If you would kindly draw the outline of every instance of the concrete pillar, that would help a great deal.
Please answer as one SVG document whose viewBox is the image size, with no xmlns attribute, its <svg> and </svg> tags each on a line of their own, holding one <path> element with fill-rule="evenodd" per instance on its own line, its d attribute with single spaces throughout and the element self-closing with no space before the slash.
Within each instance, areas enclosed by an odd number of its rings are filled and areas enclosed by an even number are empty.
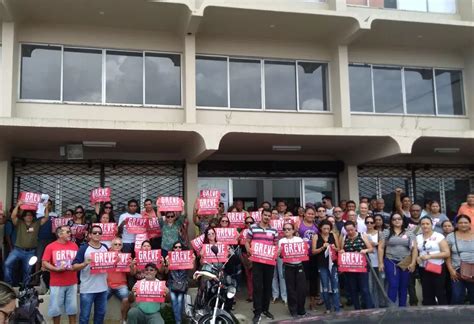
<svg viewBox="0 0 474 324">
<path fill-rule="evenodd" d="M 184 177 L 184 184 L 185 210 L 190 225 L 188 228 L 188 233 L 190 238 L 194 238 L 196 234 L 195 227 L 192 220 L 193 214 L 193 209 L 195 200 L 198 196 L 198 164 L 186 163 Z"/>
<path fill-rule="evenodd" d="M 471 130 L 474 130 L 474 94 L 472 90 L 474 87 L 474 46 L 471 46 L 466 49 L 464 56 L 464 73 L 463 77 L 464 77 L 463 81 L 464 91 L 464 108 L 466 113 L 470 120 L 470 126 Z"/>
<path fill-rule="evenodd" d="M 357 202 L 359 201 L 358 175 L 358 171 L 357 166 L 353 165 L 347 165 L 346 163 L 344 171 L 340 173 L 339 177 L 340 191 L 340 195 L 339 200 L 353 200 Z"/>
<path fill-rule="evenodd" d="M 0 67 L 0 117 L 11 117 L 14 115 L 13 108 L 16 102 L 17 94 L 17 79 L 18 49 L 16 35 L 16 26 L 14 22 L 2 22 L 2 55 Z"/>
<path fill-rule="evenodd" d="M 12 188 L 13 174 L 10 162 L 11 161 L 5 160 L 0 162 L 0 200 L 3 204 L 3 208 L 6 215 L 12 203 L 11 199 L 12 195 Z"/>
<path fill-rule="evenodd" d="M 334 114 L 334 127 L 351 127 L 350 102 L 349 77 L 349 71 L 348 66 L 349 62 L 348 57 L 348 47 L 343 45 L 338 45 L 333 49 L 332 56 L 332 61 L 330 65 L 331 104 L 331 108 Z"/>
<path fill-rule="evenodd" d="M 195 55 L 196 57 L 195 34 L 187 34 L 184 36 L 183 67 L 183 75 L 184 79 L 183 85 L 184 89 L 183 94 L 184 95 L 183 102 L 185 113 L 185 123 L 196 123 L 196 80 L 195 76 L 196 72 L 196 62 Z"/>
</svg>

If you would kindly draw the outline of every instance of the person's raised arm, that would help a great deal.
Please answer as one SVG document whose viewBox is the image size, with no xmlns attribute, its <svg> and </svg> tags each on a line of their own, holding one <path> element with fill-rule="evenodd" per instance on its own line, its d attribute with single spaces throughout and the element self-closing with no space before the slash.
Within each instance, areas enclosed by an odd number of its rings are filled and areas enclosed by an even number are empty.
<svg viewBox="0 0 474 324">
<path fill-rule="evenodd" d="M 22 203 L 22 201 L 20 200 L 18 200 L 16 205 L 12 212 L 11 217 L 12 222 L 14 226 L 16 226 L 18 221 L 18 215 L 19 209 Z"/>
<path fill-rule="evenodd" d="M 394 199 L 395 204 L 395 208 L 397 213 L 399 213 L 402 217 L 404 214 L 402 208 L 401 196 L 403 192 L 404 191 L 400 188 L 396 188 L 395 191 L 395 201 Z"/>
<path fill-rule="evenodd" d="M 44 217 L 43 216 L 40 220 L 40 224 L 43 225 L 48 221 L 49 217 L 49 209 L 47 208 L 45 208 L 45 212 Z M 47 202 L 46 203 L 47 205 Z"/>
</svg>

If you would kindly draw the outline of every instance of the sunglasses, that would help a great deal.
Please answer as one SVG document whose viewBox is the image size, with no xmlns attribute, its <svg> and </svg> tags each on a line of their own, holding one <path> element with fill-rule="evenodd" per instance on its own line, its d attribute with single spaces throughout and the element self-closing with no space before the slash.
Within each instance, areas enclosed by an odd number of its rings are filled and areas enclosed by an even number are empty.
<svg viewBox="0 0 474 324">
<path fill-rule="evenodd" d="M 102 232 L 93 232 L 95 231 L 91 232 L 92 235 L 102 235 Z"/>
<path fill-rule="evenodd" d="M 173 218 L 176 216 L 172 215 L 167 215 L 164 217 L 169 218 Z"/>
<path fill-rule="evenodd" d="M 76 211 L 75 214 L 83 214 L 83 212 L 81 211 Z"/>
<path fill-rule="evenodd" d="M 366 226 L 368 224 L 374 224 L 374 222 L 365 222 Z"/>
<path fill-rule="evenodd" d="M 254 224 L 254 222 L 246 222 L 245 224 L 249 225 Z"/>
<path fill-rule="evenodd" d="M 69 230 L 65 231 L 63 231 L 63 233 L 70 234 L 71 234 L 71 231 Z"/>
<path fill-rule="evenodd" d="M 122 246 L 122 244 L 120 243 L 115 243 L 112 245 L 117 246 Z"/>
<path fill-rule="evenodd" d="M 112 209 L 112 206 L 104 206 L 104 209 Z"/>
<path fill-rule="evenodd" d="M 182 249 L 182 246 L 178 245 L 180 246 L 174 246 L 173 249 Z"/>
<path fill-rule="evenodd" d="M 229 220 L 221 220 L 221 223 L 229 223 Z"/>
</svg>

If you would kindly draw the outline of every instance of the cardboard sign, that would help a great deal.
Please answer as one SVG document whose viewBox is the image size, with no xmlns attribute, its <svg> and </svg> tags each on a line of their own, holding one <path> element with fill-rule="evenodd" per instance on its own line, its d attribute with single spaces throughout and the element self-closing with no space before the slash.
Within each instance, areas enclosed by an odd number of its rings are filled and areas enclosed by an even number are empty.
<svg viewBox="0 0 474 324">
<path fill-rule="evenodd" d="M 199 253 L 202 247 L 204 239 L 204 234 L 201 235 L 190 241 L 191 245 L 195 251 Z"/>
<path fill-rule="evenodd" d="M 218 213 L 218 208 L 219 200 L 214 198 L 199 198 L 198 201 L 198 215 L 213 215 Z"/>
<path fill-rule="evenodd" d="M 303 242 L 291 243 L 283 243 L 281 246 L 281 252 L 283 263 L 308 261 L 309 260 L 308 251 L 308 245 L 306 242 L 302 241 Z"/>
<path fill-rule="evenodd" d="M 220 201 L 221 196 L 220 191 L 215 189 L 205 189 L 200 191 L 200 196 L 198 197 L 202 198 L 219 199 Z"/>
<path fill-rule="evenodd" d="M 92 252 L 91 254 L 90 273 L 92 274 L 105 273 L 114 270 L 117 260 L 117 252 L 107 252 Z"/>
<path fill-rule="evenodd" d="M 141 218 L 133 217 L 128 217 L 126 220 L 126 224 L 125 226 L 129 234 L 141 234 L 146 233 L 147 230 L 148 220 L 147 218 L 139 217 Z"/>
<path fill-rule="evenodd" d="M 157 217 L 151 217 L 153 218 L 148 218 L 148 222 L 147 229 L 148 237 L 151 238 L 160 237 L 161 235 L 161 228 L 159 222 L 159 218 Z"/>
<path fill-rule="evenodd" d="M 238 241 L 239 245 L 245 245 L 247 238 L 247 234 L 249 230 L 250 229 L 245 229 L 241 231 Z"/>
<path fill-rule="evenodd" d="M 230 212 L 226 214 L 229 219 L 231 228 L 232 227 L 239 228 L 245 228 L 245 219 L 247 215 L 245 212 Z"/>
<path fill-rule="evenodd" d="M 254 211 L 250 213 L 250 216 L 254 219 L 255 223 L 257 223 L 261 222 L 262 217 L 262 213 L 259 211 Z"/>
<path fill-rule="evenodd" d="M 22 201 L 22 204 L 20 205 L 20 209 L 25 210 L 31 210 L 36 211 L 41 200 L 41 194 L 29 192 L 20 192 L 18 199 Z"/>
<path fill-rule="evenodd" d="M 155 250 L 138 250 L 136 253 L 137 264 L 137 268 L 141 270 L 145 268 L 146 264 L 151 263 L 155 264 L 159 269 L 161 262 L 161 251 L 162 250 L 159 249 Z"/>
<path fill-rule="evenodd" d="M 248 259 L 253 262 L 266 264 L 271 265 L 276 265 L 277 252 L 278 252 L 277 248 L 275 245 L 259 242 L 252 242 L 251 247 L 251 255 Z"/>
<path fill-rule="evenodd" d="M 145 279 L 137 281 L 135 285 L 136 289 L 135 294 L 136 298 L 136 302 L 153 302 L 162 303 L 165 301 L 166 287 L 166 282 L 157 280 L 149 281 Z"/>
<path fill-rule="evenodd" d="M 88 225 L 86 224 L 73 224 L 71 227 L 71 233 L 72 237 L 73 237 L 80 240 L 84 239 L 86 233 L 88 228 Z"/>
<path fill-rule="evenodd" d="M 100 226 L 102 230 L 102 234 L 101 239 L 103 241 L 109 241 L 113 240 L 116 236 L 117 232 L 117 223 L 113 222 L 115 223 L 94 223 L 93 226 Z"/>
<path fill-rule="evenodd" d="M 144 241 L 149 239 L 147 232 L 142 234 L 137 234 L 135 238 L 135 243 L 134 248 L 135 252 L 141 249 L 142 244 Z"/>
<path fill-rule="evenodd" d="M 291 223 L 295 225 L 295 229 L 298 224 L 299 226 L 300 220 L 299 216 L 292 216 L 290 217 Z"/>
<path fill-rule="evenodd" d="M 94 205 L 97 203 L 102 202 L 110 202 L 111 198 L 111 188 L 105 187 L 107 188 L 96 188 L 91 191 L 90 198 L 91 204 Z"/>
<path fill-rule="evenodd" d="M 180 270 L 193 269 L 194 267 L 193 256 L 193 252 L 190 250 L 185 250 L 183 251 L 170 251 L 168 254 L 168 260 L 169 264 L 168 269 L 171 270 Z"/>
<path fill-rule="evenodd" d="M 157 200 L 156 204 L 159 212 L 178 211 L 178 212 L 183 210 L 184 204 L 183 200 L 179 197 L 159 197 Z"/>
<path fill-rule="evenodd" d="M 59 268 L 63 268 L 67 270 L 71 270 L 72 268 L 72 263 L 76 256 L 77 252 L 78 251 L 72 250 L 54 250 L 52 254 L 53 265 Z"/>
<path fill-rule="evenodd" d="M 217 240 L 219 243 L 223 243 L 231 245 L 233 245 L 237 244 L 237 239 L 238 241 L 239 234 L 236 228 L 232 228 L 228 227 L 230 228 L 215 228 L 216 236 Z"/>
<path fill-rule="evenodd" d="M 218 243 L 214 245 L 216 245 L 218 249 L 218 251 L 217 256 L 211 249 L 213 245 L 214 244 L 203 244 L 202 248 L 203 254 L 202 253 L 203 261 L 204 262 L 211 263 L 217 263 L 226 262 L 228 257 L 229 250 L 227 244 Z"/>
<path fill-rule="evenodd" d="M 282 218 L 278 219 L 274 219 L 270 220 L 270 226 L 278 231 L 278 236 L 281 237 L 283 236 L 283 227 L 285 223 L 285 220 Z"/>
<path fill-rule="evenodd" d="M 117 256 L 117 261 L 115 269 L 115 272 L 130 272 L 130 267 L 132 259 L 131 254 L 132 253 L 118 253 Z"/>
<path fill-rule="evenodd" d="M 364 254 L 356 252 L 345 252 L 343 253 L 339 253 L 338 258 L 338 272 L 351 272 L 360 273 L 367 272 L 367 262 L 366 257 Z"/>
<path fill-rule="evenodd" d="M 69 221 L 73 220 L 72 219 L 71 217 L 51 217 L 51 227 L 52 233 L 55 233 L 56 229 L 59 227 L 68 225 Z"/>
</svg>

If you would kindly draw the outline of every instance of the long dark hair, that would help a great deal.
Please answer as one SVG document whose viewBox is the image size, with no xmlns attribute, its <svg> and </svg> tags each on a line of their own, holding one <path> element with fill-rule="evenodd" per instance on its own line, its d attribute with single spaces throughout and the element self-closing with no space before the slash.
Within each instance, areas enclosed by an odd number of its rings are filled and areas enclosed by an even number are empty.
<svg viewBox="0 0 474 324">
<path fill-rule="evenodd" d="M 104 206 L 106 205 L 110 205 L 111 207 L 111 209 L 109 213 L 108 212 L 109 218 L 109 222 L 111 223 L 115 222 L 114 216 L 113 205 L 111 202 L 105 202 L 101 207 L 99 213 L 98 222 L 100 222 L 102 215 L 105 214 L 105 210 Z"/>
<path fill-rule="evenodd" d="M 209 227 L 205 230 L 204 235 L 204 239 L 203 244 L 210 244 L 208 237 L 209 230 L 210 231 L 214 231 L 214 232 L 216 236 L 216 232 L 214 228 Z M 217 236 L 215 239 L 217 243 Z"/>
<path fill-rule="evenodd" d="M 388 241 L 392 236 L 396 236 L 396 235 L 393 224 L 393 219 L 396 214 L 402 218 L 402 230 L 400 234 L 399 235 L 403 234 L 405 232 L 407 225 L 405 221 L 404 220 L 404 216 L 399 214 L 400 213 L 392 213 L 389 220 L 389 235 L 386 241 Z"/>
</svg>

